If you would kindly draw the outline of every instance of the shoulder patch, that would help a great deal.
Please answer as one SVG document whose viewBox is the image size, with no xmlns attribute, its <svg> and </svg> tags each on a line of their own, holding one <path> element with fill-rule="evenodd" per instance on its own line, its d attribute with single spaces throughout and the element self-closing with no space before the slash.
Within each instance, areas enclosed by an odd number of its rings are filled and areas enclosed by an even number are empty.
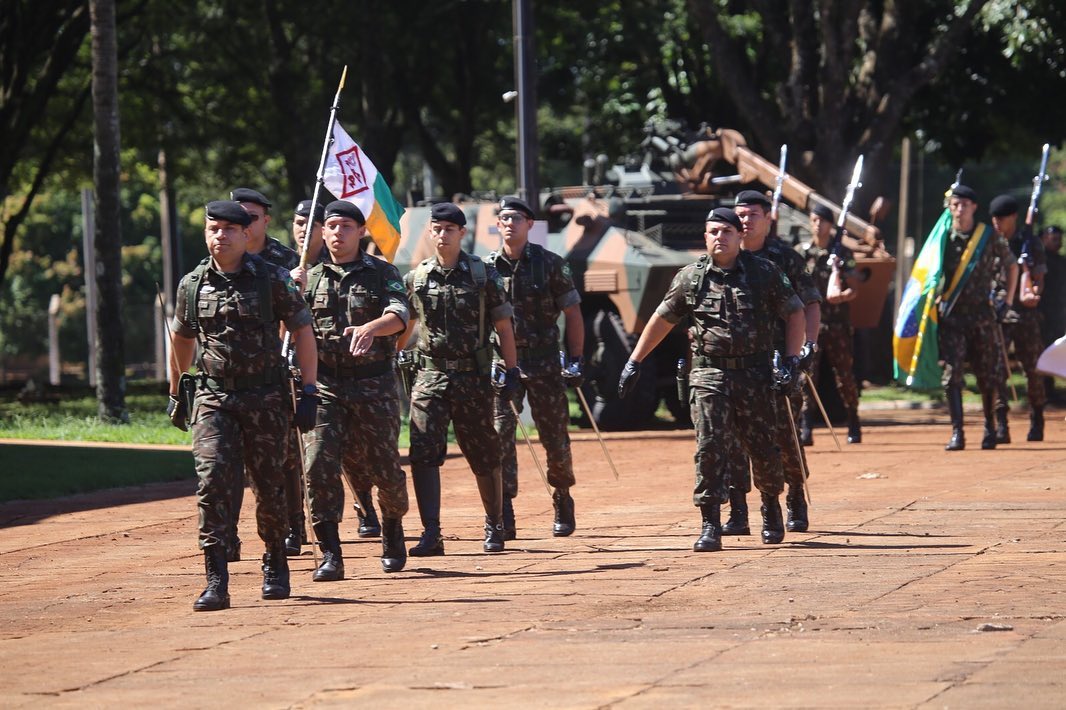
<svg viewBox="0 0 1066 710">
<path fill-rule="evenodd" d="M 564 261 L 561 266 L 561 272 L 565 277 L 570 278 L 571 276 L 571 271 L 570 267 L 568 263 Z"/>
<path fill-rule="evenodd" d="M 301 293 L 292 278 L 287 276 L 284 281 L 286 288 L 290 293 L 298 295 Z"/>
<path fill-rule="evenodd" d="M 402 292 L 406 291 L 403 285 L 400 281 L 393 280 L 387 281 L 387 290 L 395 292 Z"/>
</svg>

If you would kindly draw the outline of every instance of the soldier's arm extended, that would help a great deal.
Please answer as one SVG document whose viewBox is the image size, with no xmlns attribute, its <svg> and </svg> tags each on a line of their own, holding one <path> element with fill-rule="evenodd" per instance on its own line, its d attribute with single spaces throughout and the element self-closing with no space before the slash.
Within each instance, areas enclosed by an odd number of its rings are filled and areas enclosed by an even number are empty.
<svg viewBox="0 0 1066 710">
<path fill-rule="evenodd" d="M 352 355 L 359 356 L 368 352 L 373 344 L 374 338 L 392 335 L 405 330 L 405 323 L 401 317 L 394 313 L 385 313 L 380 317 L 359 326 L 348 326 L 344 331 L 344 335 L 351 338 L 350 351 Z"/>
<path fill-rule="evenodd" d="M 584 349 L 584 333 L 585 335 L 584 323 L 579 304 L 574 304 L 563 309 L 565 324 L 567 347 L 567 353 L 572 357 L 579 357 L 583 355 Z"/>
<path fill-rule="evenodd" d="M 803 346 L 805 339 L 810 339 L 808 335 L 809 331 L 805 326 L 805 321 L 809 325 L 809 321 L 806 320 L 807 309 L 793 311 L 788 317 L 786 321 L 786 343 L 786 356 L 798 356 Z M 815 328 L 815 337 L 817 337 L 817 325 Z"/>
<path fill-rule="evenodd" d="M 493 324 L 499 339 L 499 346 L 501 355 L 505 366 L 508 370 L 517 367 L 517 354 L 511 317 L 497 319 Z"/>
<path fill-rule="evenodd" d="M 317 347 L 313 330 L 309 324 L 300 327 L 292 332 L 292 339 L 294 343 L 295 351 L 301 374 L 301 380 L 304 385 L 316 384 L 317 380 L 317 364 L 318 360 Z"/>
<path fill-rule="evenodd" d="M 652 315 L 642 333 L 629 359 L 640 363 L 674 328 L 673 324 L 657 312 Z"/>
<path fill-rule="evenodd" d="M 179 380 L 182 374 L 186 372 L 192 363 L 195 351 L 196 339 L 174 333 L 172 341 L 173 354 L 168 364 L 168 368 L 170 372 L 169 382 L 170 380 L 169 392 L 171 396 L 178 396 Z"/>
<path fill-rule="evenodd" d="M 820 326 L 821 313 L 819 302 L 812 302 L 804 306 L 802 320 L 804 324 L 804 329 L 801 333 L 800 347 L 804 343 L 804 338 L 809 341 L 817 342 Z M 797 355 L 799 350 L 797 347 Z"/>
</svg>

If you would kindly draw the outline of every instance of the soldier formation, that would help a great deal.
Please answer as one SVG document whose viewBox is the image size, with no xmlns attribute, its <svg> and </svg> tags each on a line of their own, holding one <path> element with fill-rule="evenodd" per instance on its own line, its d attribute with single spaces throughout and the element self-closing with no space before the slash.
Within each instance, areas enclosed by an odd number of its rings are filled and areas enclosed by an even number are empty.
<svg viewBox="0 0 1066 710">
<path fill-rule="evenodd" d="M 265 235 L 272 203 L 258 191 L 241 188 L 205 208 L 205 239 L 210 255 L 180 282 L 177 294 L 168 414 L 176 427 L 191 428 L 198 479 L 199 541 L 205 560 L 207 587 L 193 605 L 198 612 L 228 608 L 228 563 L 241 559 L 237 524 L 246 480 L 256 496 L 256 528 L 264 544 L 262 597 L 281 600 L 291 594 L 287 559 L 307 544 L 305 503 L 321 557 L 311 578 L 316 582 L 341 581 L 345 575 L 339 528 L 344 514 L 344 479 L 354 492 L 360 537 L 382 536 L 382 570 L 400 572 L 411 557 L 443 556 L 440 467 L 446 455 L 449 424 L 472 471 L 485 511 L 483 551 L 497 553 L 518 536 L 514 500 L 519 492 L 515 439 L 523 398 L 527 398 L 547 459 L 546 481 L 556 513 L 551 534 L 566 537 L 576 530 L 567 389 L 583 382 L 584 329 L 577 290 L 565 259 L 528 240 L 535 211 L 516 196 L 501 199 L 496 218 L 502 246 L 483 260 L 461 249 L 467 217 L 457 204 L 433 204 L 429 233 L 432 255 L 402 277 L 396 267 L 368 252 L 366 218 L 351 202 L 335 201 L 312 212 L 311 200 L 297 205 L 291 231 L 304 257 Z M 688 401 L 696 432 L 694 503 L 703 521 L 695 552 L 720 551 L 722 535 L 750 535 L 746 496 L 752 480 L 761 495 L 762 543 L 781 543 L 787 531 L 808 530 L 807 464 L 803 447 L 813 442 L 811 400 L 822 354 L 832 366 L 848 418 L 848 443 L 862 442 L 847 303 L 855 297 L 853 255 L 839 244 L 830 248 L 833 212 L 819 205 L 810 214 L 813 242 L 794 250 L 772 234 L 771 201 L 760 191 L 738 193 L 734 208 L 715 207 L 705 218 L 706 255 L 679 271 L 620 374 L 618 395 L 627 397 L 641 375 L 640 362 L 680 323 L 689 331 Z M 1045 272 L 1063 267 L 1017 229 L 1017 202 L 1001 197 L 991 203 L 994 232 L 975 222 L 976 193 L 956 184 L 949 205 L 953 220 L 945 267 L 948 282 L 963 268 L 952 304 L 939 315 L 944 384 L 954 430 L 947 450 L 963 449 L 962 364 L 971 362 L 981 390 L 985 417 L 984 449 L 1008 441 L 1005 358 L 990 345 L 1003 322 L 1028 376 L 1032 413 L 1029 440 L 1043 439 L 1044 382 L 1035 372 Z M 422 530 L 416 545 L 406 550 L 402 519 L 410 506 L 398 449 L 401 403 L 398 381 L 410 394 L 410 470 Z M 198 375 L 187 374 L 199 344 Z M 720 505 L 730 502 L 730 517 L 723 526 Z M 998 300 L 988 298 L 991 284 L 1001 283 Z M 974 250 L 975 229 L 988 248 Z M 381 519 L 371 502 L 376 486 Z"/>
</svg>

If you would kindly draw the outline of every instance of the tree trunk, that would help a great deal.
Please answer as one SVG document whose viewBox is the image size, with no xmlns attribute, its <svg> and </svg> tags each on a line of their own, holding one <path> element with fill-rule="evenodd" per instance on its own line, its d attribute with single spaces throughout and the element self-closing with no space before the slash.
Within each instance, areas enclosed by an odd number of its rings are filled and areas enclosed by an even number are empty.
<svg viewBox="0 0 1066 710">
<path fill-rule="evenodd" d="M 128 422 L 128 413 L 125 406 L 124 327 L 122 318 L 120 196 L 120 147 L 115 6 L 113 0 L 90 0 L 94 137 L 95 236 L 96 256 L 95 262 L 98 293 L 97 312 L 97 396 L 99 417 L 107 421 Z"/>
</svg>

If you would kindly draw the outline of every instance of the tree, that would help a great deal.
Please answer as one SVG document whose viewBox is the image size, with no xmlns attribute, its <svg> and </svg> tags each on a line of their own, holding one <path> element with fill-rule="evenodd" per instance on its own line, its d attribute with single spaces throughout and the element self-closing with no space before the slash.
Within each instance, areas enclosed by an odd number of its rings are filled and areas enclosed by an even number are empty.
<svg viewBox="0 0 1066 710">
<path fill-rule="evenodd" d="M 107 421 L 128 422 L 128 413 L 125 406 L 124 333 L 122 314 L 121 222 L 120 187 L 120 132 L 119 123 L 116 22 L 114 0 L 90 0 L 92 59 L 92 79 L 94 146 L 93 179 L 95 190 L 95 216 L 96 280 L 98 295 L 96 321 L 96 357 L 98 414 Z"/>
</svg>

